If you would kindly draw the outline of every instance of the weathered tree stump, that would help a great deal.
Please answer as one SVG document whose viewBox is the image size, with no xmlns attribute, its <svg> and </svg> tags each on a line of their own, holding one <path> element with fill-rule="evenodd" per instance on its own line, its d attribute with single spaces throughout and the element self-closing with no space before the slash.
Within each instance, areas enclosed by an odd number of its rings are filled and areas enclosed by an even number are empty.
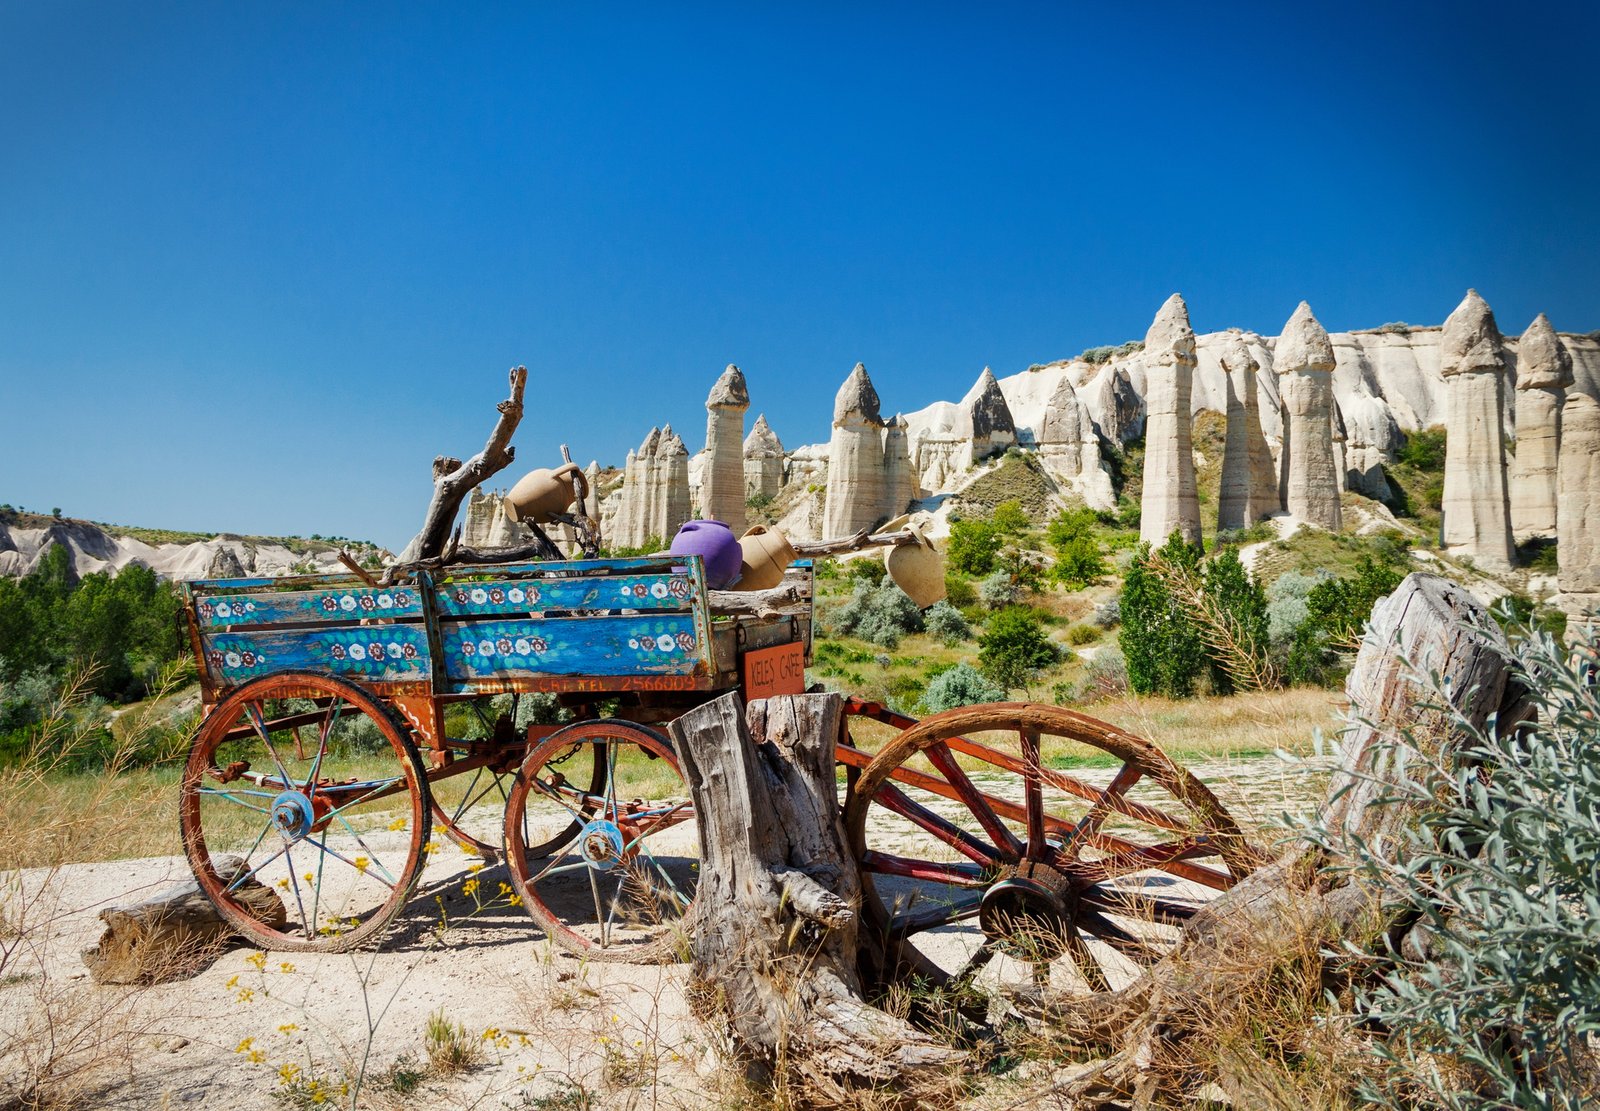
<svg viewBox="0 0 1600 1111">
<path fill-rule="evenodd" d="M 966 1056 L 863 1001 L 857 966 L 857 932 L 860 882 L 839 823 L 834 754 L 842 703 L 836 694 L 782 696 L 745 705 L 735 692 L 696 709 L 674 721 L 670 729 L 694 800 L 700 837 L 701 876 L 690 928 L 696 993 L 702 1018 L 724 1017 L 747 1061 L 762 1072 L 793 1076 L 819 1096 L 865 1086 L 892 1088 L 914 1104 L 948 1087 L 948 1072 Z"/>
<path fill-rule="evenodd" d="M 1336 856 L 1309 842 L 1299 842 L 1210 904 L 1187 927 L 1175 952 L 1122 991 L 1085 1000 L 1057 999 L 1052 1002 L 1063 1030 L 1076 1041 L 1116 1051 L 1113 1057 L 1062 1087 L 1069 1096 L 1133 1096 L 1135 1108 L 1153 1099 L 1158 1063 L 1183 1057 L 1181 1039 L 1249 987 L 1241 979 L 1242 967 L 1268 974 L 1284 960 L 1310 953 L 1357 927 L 1383 924 L 1379 894 L 1342 876 Z M 1323 805 L 1323 824 L 1338 835 L 1356 836 L 1381 852 L 1392 831 L 1409 819 L 1409 807 L 1380 802 L 1391 772 L 1390 751 L 1403 735 L 1444 755 L 1460 740 L 1448 709 L 1436 703 L 1441 689 L 1457 712 L 1479 727 L 1498 711 L 1502 728 L 1520 719 L 1521 691 L 1507 688 L 1507 641 L 1481 605 L 1465 588 L 1438 576 L 1413 574 L 1375 608 L 1346 688 L 1352 703 L 1341 765 Z"/>
<path fill-rule="evenodd" d="M 221 918 L 196 881 L 191 879 L 141 902 L 103 909 L 99 916 L 107 926 L 97 944 L 82 951 L 81 956 L 95 982 L 110 984 L 149 984 L 191 975 L 208 963 L 236 936 L 232 927 Z M 239 897 L 266 923 L 278 929 L 286 925 L 286 907 L 275 892 L 251 877 L 239 888 Z M 236 875 L 246 865 L 237 857 L 214 858 L 220 874 Z"/>
</svg>

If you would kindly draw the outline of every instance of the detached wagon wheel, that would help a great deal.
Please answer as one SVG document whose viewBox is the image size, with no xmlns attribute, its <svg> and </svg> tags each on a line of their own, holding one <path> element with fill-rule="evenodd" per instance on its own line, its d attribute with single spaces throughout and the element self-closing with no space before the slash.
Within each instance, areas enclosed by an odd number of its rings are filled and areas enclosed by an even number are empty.
<svg viewBox="0 0 1600 1111">
<path fill-rule="evenodd" d="M 382 703 L 347 681 L 309 673 L 285 673 L 252 680 L 228 696 L 205 718 L 193 742 L 181 785 L 180 824 L 186 853 L 197 880 L 222 916 L 250 940 L 269 949 L 343 952 L 376 938 L 401 910 L 417 884 L 431 831 L 428 791 L 421 760 L 404 727 Z M 285 914 L 265 913 L 258 883 L 276 894 Z"/>
<path fill-rule="evenodd" d="M 960 985 L 981 976 L 1026 987 L 1056 978 L 1090 990 L 1107 990 L 1159 956 L 1209 895 L 1231 886 L 1263 861 L 1213 794 L 1154 745 L 1094 719 L 1060 708 L 1018 702 L 959 707 L 933 716 L 903 731 L 862 768 L 847 797 L 846 827 L 863 879 L 863 927 L 881 940 L 887 963 L 882 978 L 922 977 L 936 986 Z M 1114 756 L 1121 767 L 1100 787 L 1056 767 L 1073 763 L 1073 743 Z"/>
<path fill-rule="evenodd" d="M 681 948 L 681 931 L 698 879 L 699 855 L 698 834 L 689 792 L 668 739 L 653 730 L 625 721 L 599 720 L 574 723 L 532 748 L 512 789 L 505 816 L 505 847 L 511 883 L 531 915 L 561 947 L 588 957 L 633 963 L 665 963 L 676 959 Z"/>
</svg>

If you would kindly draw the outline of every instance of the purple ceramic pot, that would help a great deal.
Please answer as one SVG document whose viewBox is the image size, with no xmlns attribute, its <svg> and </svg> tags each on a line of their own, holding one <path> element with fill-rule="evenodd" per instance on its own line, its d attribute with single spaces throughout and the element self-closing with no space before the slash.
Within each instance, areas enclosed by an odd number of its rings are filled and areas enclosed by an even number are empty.
<svg viewBox="0 0 1600 1111">
<path fill-rule="evenodd" d="M 692 520 L 685 523 L 675 535 L 669 550 L 673 555 L 699 555 L 703 558 L 708 586 L 712 589 L 724 589 L 734 584 L 739 578 L 742 564 L 742 551 L 737 539 L 728 525 L 717 520 Z"/>
</svg>

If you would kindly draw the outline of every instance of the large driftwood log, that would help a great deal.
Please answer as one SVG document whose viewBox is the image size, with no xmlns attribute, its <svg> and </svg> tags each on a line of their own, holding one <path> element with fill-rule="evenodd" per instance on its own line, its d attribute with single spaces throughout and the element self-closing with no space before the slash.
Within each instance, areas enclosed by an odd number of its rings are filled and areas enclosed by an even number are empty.
<svg viewBox="0 0 1600 1111">
<path fill-rule="evenodd" d="M 96 983 L 123 984 L 149 984 L 190 975 L 207 965 L 235 936 L 235 931 L 219 915 L 196 881 L 190 879 L 141 902 L 106 908 L 99 915 L 106 927 L 97 944 L 82 951 L 81 956 Z M 241 885 L 238 895 L 260 919 L 276 929 L 286 924 L 286 907 L 274 891 L 252 878 Z M 214 860 L 220 875 L 236 875 L 246 864 L 238 857 L 219 857 Z"/>
<path fill-rule="evenodd" d="M 1133 1096 L 1134 1107 L 1149 1106 L 1163 1065 L 1185 1057 L 1181 1039 L 1249 990 L 1247 975 L 1269 975 L 1286 960 L 1315 955 L 1332 939 L 1383 921 L 1376 893 L 1343 877 L 1339 860 L 1311 843 L 1297 842 L 1274 863 L 1252 874 L 1212 903 L 1187 926 L 1176 952 L 1122 991 L 1088 999 L 1053 999 L 1051 1009 L 1064 1032 L 1082 1043 L 1116 1051 L 1109 1060 L 1070 1080 L 1061 1090 L 1072 1097 Z M 1460 740 L 1447 709 L 1437 704 L 1440 689 L 1463 717 L 1481 727 L 1493 713 L 1520 704 L 1521 692 L 1507 689 L 1507 643 L 1480 603 L 1460 585 L 1434 575 L 1412 574 L 1374 610 L 1346 688 L 1351 704 L 1342 762 L 1323 807 L 1323 823 L 1336 833 L 1358 836 L 1377 848 L 1410 815 L 1406 807 L 1381 802 L 1392 747 L 1403 735 L 1444 755 Z"/>
<path fill-rule="evenodd" d="M 443 552 L 462 501 L 473 489 L 514 461 L 514 448 L 509 444 L 523 414 L 523 395 L 527 377 L 527 368 L 520 366 L 509 371 L 510 390 L 508 399 L 498 404 L 499 418 L 484 448 L 465 462 L 446 456 L 437 457 L 433 463 L 434 489 L 421 529 L 399 556 L 396 564 L 403 565 L 439 557 Z"/>
<path fill-rule="evenodd" d="M 872 534 L 865 528 L 850 536 L 812 541 L 793 541 L 792 546 L 798 557 L 811 557 L 841 554 L 863 550 L 870 547 L 892 547 L 915 543 L 919 540 L 909 529 L 888 533 Z"/>
<path fill-rule="evenodd" d="M 735 692 L 696 709 L 674 721 L 670 729 L 694 800 L 700 840 L 701 873 L 691 929 L 694 974 L 702 1018 L 724 1017 L 747 1061 L 764 1072 L 789 1071 L 815 1093 L 844 1092 L 858 1086 L 890 1086 L 915 1104 L 948 1086 L 948 1069 L 966 1056 L 864 1002 L 857 970 L 858 873 L 844 841 L 836 798 L 834 747 L 840 724 L 841 698 L 834 694 L 777 697 L 745 705 Z"/>
</svg>

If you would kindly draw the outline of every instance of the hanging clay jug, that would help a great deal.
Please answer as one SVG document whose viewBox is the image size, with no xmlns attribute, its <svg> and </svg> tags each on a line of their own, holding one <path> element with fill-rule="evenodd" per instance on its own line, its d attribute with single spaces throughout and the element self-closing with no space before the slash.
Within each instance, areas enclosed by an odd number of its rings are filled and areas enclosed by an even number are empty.
<svg viewBox="0 0 1600 1111">
<path fill-rule="evenodd" d="M 750 527 L 739 541 L 742 557 L 742 570 L 738 582 L 741 590 L 762 590 L 777 586 L 782 582 L 786 568 L 796 559 L 796 551 L 782 532 L 762 525 Z"/>
<path fill-rule="evenodd" d="M 910 598 L 919 609 L 925 609 L 946 597 L 944 560 L 925 535 L 921 525 L 913 523 L 906 526 L 915 539 L 912 543 L 894 546 L 885 552 L 885 563 L 890 579 Z"/>
<path fill-rule="evenodd" d="M 575 463 L 568 463 L 554 470 L 538 469 L 530 472 L 517 482 L 503 500 L 503 507 L 507 517 L 513 521 L 529 520 L 537 524 L 549 524 L 556 514 L 563 513 L 573 501 L 587 495 L 587 483 L 580 466 Z"/>
<path fill-rule="evenodd" d="M 704 562 L 707 586 L 712 589 L 725 589 L 739 580 L 742 560 L 742 552 L 738 541 L 727 524 L 717 520 L 704 519 L 688 521 L 677 531 L 669 550 L 672 555 L 700 555 Z"/>
</svg>

